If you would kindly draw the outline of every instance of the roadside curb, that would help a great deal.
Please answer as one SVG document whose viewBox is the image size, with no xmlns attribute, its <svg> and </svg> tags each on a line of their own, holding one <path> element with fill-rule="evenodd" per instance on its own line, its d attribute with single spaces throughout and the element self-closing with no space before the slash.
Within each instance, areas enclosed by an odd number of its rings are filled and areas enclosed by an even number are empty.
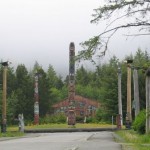
<svg viewBox="0 0 150 150">
<path fill-rule="evenodd" d="M 125 143 L 125 140 L 121 137 L 115 133 L 112 133 L 113 136 L 115 140 L 116 141 L 120 143 Z"/>
<path fill-rule="evenodd" d="M 33 134 L 29 134 L 31 133 L 24 135 L 23 136 L 13 137 L 0 137 L 0 143 L 2 141 L 6 141 L 11 140 L 24 138 L 35 137 L 39 137 L 39 135 L 35 134 L 37 135 Z"/>
<path fill-rule="evenodd" d="M 118 135 L 114 133 L 112 133 L 113 136 L 116 142 L 120 143 L 121 147 L 122 150 L 132 150 L 133 143 L 126 143 L 124 139 Z"/>
<path fill-rule="evenodd" d="M 88 132 L 103 131 L 115 131 L 118 129 L 116 128 L 67 128 L 65 129 L 31 129 L 25 130 L 25 133 L 48 133 L 63 132 Z"/>
<path fill-rule="evenodd" d="M 18 139 L 18 137 L 1 137 L 0 139 L 0 143 L 2 141 L 13 140 L 14 139 Z M 19 138 L 20 138 L 20 137 L 19 136 Z"/>
</svg>

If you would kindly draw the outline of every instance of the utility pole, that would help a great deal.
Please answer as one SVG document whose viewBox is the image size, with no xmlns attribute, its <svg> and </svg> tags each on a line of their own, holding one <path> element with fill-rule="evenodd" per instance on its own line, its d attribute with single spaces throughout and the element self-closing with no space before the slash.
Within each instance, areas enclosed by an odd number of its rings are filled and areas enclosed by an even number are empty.
<svg viewBox="0 0 150 150">
<path fill-rule="evenodd" d="M 150 112 L 150 68 L 148 68 L 146 72 L 146 133 L 150 133 L 150 114 L 149 116 Z"/>
<path fill-rule="evenodd" d="M 139 90 L 138 77 L 138 72 L 136 67 L 134 67 L 133 75 L 134 85 L 134 95 L 135 109 L 135 118 L 137 116 L 140 111 L 139 97 Z"/>
<path fill-rule="evenodd" d="M 34 77 L 35 79 L 34 95 L 34 100 L 35 98 L 34 107 L 34 124 L 37 125 L 39 124 L 39 98 L 38 85 L 39 74 L 37 73 L 36 72 Z"/>
<path fill-rule="evenodd" d="M 73 42 L 71 42 L 69 48 L 69 85 L 68 100 L 69 104 L 68 109 L 68 125 L 75 125 L 76 121 L 75 110 L 75 58 L 74 60 L 75 54 L 75 46 Z"/>
<path fill-rule="evenodd" d="M 122 127 L 123 123 L 123 119 L 122 108 L 122 96 L 121 83 L 121 69 L 119 65 L 118 66 L 118 106 L 120 121 Z"/>
<path fill-rule="evenodd" d="M 6 130 L 7 121 L 6 108 L 6 104 L 7 90 L 7 75 L 8 61 L 7 62 L 3 62 L 1 63 L 3 67 L 3 92 L 2 96 L 3 94 L 2 101 L 2 121 L 1 128 L 1 132 L 4 133 L 8 130 Z"/>
<path fill-rule="evenodd" d="M 131 65 L 133 61 L 134 60 L 127 60 L 127 107 L 126 122 L 126 127 L 129 128 L 131 127 L 132 119 L 131 103 Z"/>
</svg>

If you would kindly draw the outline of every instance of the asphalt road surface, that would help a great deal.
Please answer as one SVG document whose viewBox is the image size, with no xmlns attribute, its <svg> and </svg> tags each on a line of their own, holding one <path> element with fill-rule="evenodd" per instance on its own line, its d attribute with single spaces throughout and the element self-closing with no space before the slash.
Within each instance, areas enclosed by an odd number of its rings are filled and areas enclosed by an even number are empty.
<svg viewBox="0 0 150 150">
<path fill-rule="evenodd" d="M 0 141 L 0 150 L 121 150 L 121 146 L 120 144 L 115 142 L 113 136 L 112 132 L 109 132 L 105 131 L 103 132 L 83 132 L 63 133 L 55 133 L 31 134 L 24 138 L 14 139 L 4 141 Z"/>
</svg>

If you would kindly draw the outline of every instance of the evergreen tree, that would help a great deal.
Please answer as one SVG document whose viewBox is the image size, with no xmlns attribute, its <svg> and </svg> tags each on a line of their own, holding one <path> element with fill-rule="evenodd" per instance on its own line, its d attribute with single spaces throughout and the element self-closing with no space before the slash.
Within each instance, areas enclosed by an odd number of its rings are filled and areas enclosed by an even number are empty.
<svg viewBox="0 0 150 150">
<path fill-rule="evenodd" d="M 16 116 L 17 115 L 21 113 L 23 113 L 26 119 L 26 117 L 28 118 L 32 118 L 33 116 L 33 94 L 34 92 L 33 83 L 31 79 L 25 66 L 23 65 L 18 65 L 17 69 L 16 70 L 16 87 L 15 92 L 16 90 L 15 94 L 16 92 L 18 102 L 16 103 L 18 104 L 16 108 L 16 114 L 17 112 Z"/>
<path fill-rule="evenodd" d="M 57 80 L 57 76 L 55 71 L 52 65 L 49 65 L 47 73 L 47 78 L 49 86 L 49 88 L 56 87 Z"/>
<path fill-rule="evenodd" d="M 48 80 L 46 79 L 46 75 L 45 71 L 41 68 L 39 68 L 38 71 L 39 76 L 39 80 L 38 84 L 39 82 L 38 88 L 39 86 L 39 106 L 40 116 L 42 117 L 46 115 L 46 113 L 48 113 L 50 108 L 49 93 Z"/>
<path fill-rule="evenodd" d="M 82 64 L 81 68 L 79 68 L 76 72 L 76 84 L 80 84 L 84 86 L 88 85 L 89 80 L 88 77 L 88 73 L 84 67 L 83 66 Z"/>
</svg>

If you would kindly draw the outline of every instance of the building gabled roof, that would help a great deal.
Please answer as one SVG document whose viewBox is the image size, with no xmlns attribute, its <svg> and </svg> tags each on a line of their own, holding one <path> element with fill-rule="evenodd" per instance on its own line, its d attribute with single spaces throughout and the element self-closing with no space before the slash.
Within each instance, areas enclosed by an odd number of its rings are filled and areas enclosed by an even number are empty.
<svg viewBox="0 0 150 150">
<path fill-rule="evenodd" d="M 100 107 L 100 103 L 97 101 L 90 99 L 77 95 L 75 95 L 75 102 L 81 102 L 85 103 L 89 105 L 95 106 L 96 108 Z M 63 106 L 68 106 L 69 104 L 68 98 L 66 99 L 65 99 L 57 103 L 52 106 L 54 108 L 63 107 L 61 106 L 65 107 Z"/>
</svg>

